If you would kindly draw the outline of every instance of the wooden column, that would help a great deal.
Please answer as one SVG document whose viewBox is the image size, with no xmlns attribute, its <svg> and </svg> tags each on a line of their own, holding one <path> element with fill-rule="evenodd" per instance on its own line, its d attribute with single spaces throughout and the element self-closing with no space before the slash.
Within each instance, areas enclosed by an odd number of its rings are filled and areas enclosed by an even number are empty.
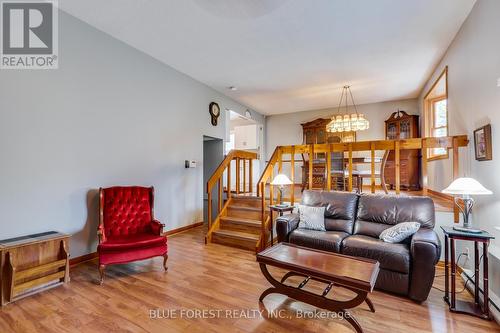
<svg viewBox="0 0 500 333">
<path fill-rule="evenodd" d="M 400 141 L 398 140 L 399 141 L 395 141 L 395 148 L 394 146 L 395 152 L 395 174 L 396 190 L 396 194 L 399 195 L 400 193 L 400 146 Z"/>
<path fill-rule="evenodd" d="M 261 239 L 260 250 L 263 250 L 265 246 L 265 240 L 266 242 L 265 236 L 266 232 L 265 227 L 265 223 L 266 219 L 265 212 L 266 207 L 265 202 L 265 182 L 261 182 L 260 184 L 261 202 L 261 214 L 262 218 L 261 225 Z"/>
<path fill-rule="evenodd" d="M 278 155 L 278 174 L 281 174 L 282 172 L 282 163 L 283 165 L 282 158 L 282 149 L 280 149 Z M 281 196 L 277 196 L 279 197 L 278 201 L 279 203 L 283 201 L 283 198 Z"/>
<path fill-rule="evenodd" d="M 294 205 L 294 201 L 295 183 L 295 146 L 292 146 L 291 153 L 291 167 L 290 172 L 292 185 L 291 186 L 291 205 Z"/>
<path fill-rule="evenodd" d="M 375 143 L 373 142 L 372 141 L 370 145 L 371 153 L 371 176 L 370 180 L 371 188 L 371 193 L 375 193 Z"/>
<path fill-rule="evenodd" d="M 251 159 L 249 159 L 249 185 L 248 189 L 249 193 L 252 193 L 253 183 L 253 165 L 252 167 L 253 160 Z"/>
<path fill-rule="evenodd" d="M 274 186 L 270 184 L 270 205 L 273 205 L 274 203 Z M 270 183 L 271 183 L 274 178 L 274 164 L 271 170 Z"/>
<path fill-rule="evenodd" d="M 223 204 L 223 179 L 222 175 L 219 179 L 218 183 L 218 214 L 220 214 L 222 210 Z"/>
<path fill-rule="evenodd" d="M 453 180 L 457 179 L 459 175 L 459 157 L 458 146 L 458 142 L 457 138 L 453 138 L 452 142 L 453 160 Z M 454 209 L 454 221 L 455 223 L 459 223 L 459 210 L 457 206 L 458 205 L 453 205 Z"/>
<path fill-rule="evenodd" d="M 246 191 L 246 159 L 242 159 L 243 165 L 243 193 L 247 192 Z"/>
<path fill-rule="evenodd" d="M 237 157 L 236 160 L 236 174 L 235 172 L 236 178 L 236 194 L 239 194 L 240 192 L 240 158 Z"/>
<path fill-rule="evenodd" d="M 231 197 L 231 161 L 230 161 L 227 168 L 227 199 L 228 201 Z"/>
<path fill-rule="evenodd" d="M 207 210 L 208 226 L 209 230 L 212 224 L 212 195 L 210 190 L 208 193 L 208 199 L 207 197 L 208 204 Z"/>
<path fill-rule="evenodd" d="M 426 196 L 428 195 L 428 156 L 427 139 L 423 138 L 421 143 L 422 147 L 422 183 L 423 195 Z"/>
<path fill-rule="evenodd" d="M 314 151 L 314 146 L 311 144 L 309 147 L 309 165 L 308 184 L 308 188 L 311 190 L 313 186 L 313 169 Z"/>
<path fill-rule="evenodd" d="M 348 191 L 351 192 L 352 192 L 353 188 L 353 179 L 352 175 L 353 171 L 353 158 L 352 143 L 349 143 L 348 148 L 349 149 L 348 154 Z"/>
</svg>

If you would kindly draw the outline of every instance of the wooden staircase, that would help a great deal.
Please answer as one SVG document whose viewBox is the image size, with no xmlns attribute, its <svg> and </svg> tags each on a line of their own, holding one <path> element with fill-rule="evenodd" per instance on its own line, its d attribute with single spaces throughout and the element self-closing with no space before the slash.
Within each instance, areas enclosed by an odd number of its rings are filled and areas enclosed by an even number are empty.
<svg viewBox="0 0 500 333">
<path fill-rule="evenodd" d="M 234 196 L 229 199 L 226 210 L 219 217 L 218 228 L 214 229 L 211 236 L 211 241 L 214 243 L 236 247 L 245 249 L 255 251 L 259 244 L 261 229 L 262 218 L 261 199 L 255 196 Z"/>
</svg>

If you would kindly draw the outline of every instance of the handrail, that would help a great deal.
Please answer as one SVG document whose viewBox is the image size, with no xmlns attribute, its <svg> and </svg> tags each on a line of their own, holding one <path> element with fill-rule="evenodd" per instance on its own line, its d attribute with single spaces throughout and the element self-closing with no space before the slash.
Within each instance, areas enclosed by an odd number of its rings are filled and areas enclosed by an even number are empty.
<svg viewBox="0 0 500 333">
<path fill-rule="evenodd" d="M 290 178 L 294 184 L 295 163 L 300 161 L 295 161 L 295 154 L 310 154 L 308 185 L 312 189 L 313 179 L 312 175 L 313 165 L 313 155 L 319 153 L 325 153 L 325 171 L 327 190 L 331 190 L 331 177 L 327 176 L 331 167 L 331 154 L 335 152 L 348 153 L 348 166 L 347 171 L 348 191 L 353 191 L 353 152 L 360 151 L 369 151 L 371 155 L 370 165 L 371 193 L 375 192 L 375 150 L 394 151 L 395 179 L 395 188 L 396 194 L 400 194 L 401 186 L 401 150 L 412 150 L 417 149 L 422 150 L 422 166 L 423 194 L 427 195 L 428 189 L 427 168 L 428 158 L 428 149 L 433 148 L 445 148 L 453 151 L 453 175 L 457 178 L 459 165 L 458 148 L 467 146 L 469 142 L 467 135 L 461 135 L 436 138 L 413 138 L 397 140 L 385 140 L 363 141 L 344 143 L 277 146 L 262 173 L 257 185 L 257 195 L 262 199 L 262 221 L 260 241 L 261 250 L 267 245 L 266 214 L 266 202 L 273 204 L 274 189 L 272 185 L 269 186 L 269 198 L 266 200 L 266 186 L 273 175 L 276 165 L 278 165 L 278 172 L 281 172 L 283 162 L 291 163 Z M 294 189 L 292 188 L 290 201 L 294 204 Z M 291 155 L 289 159 L 285 160 L 281 157 L 287 154 Z"/>
<path fill-rule="evenodd" d="M 267 181 L 271 175 L 274 166 L 278 159 L 279 155 L 280 146 L 279 146 L 277 147 L 276 147 L 271 157 L 262 173 L 260 178 L 257 183 L 257 196 L 260 196 L 260 188 L 259 184 L 267 182 Z"/>
<path fill-rule="evenodd" d="M 217 168 L 207 182 L 207 193 L 211 190 L 233 159 L 237 158 L 251 160 L 259 158 L 258 157 L 257 153 L 241 150 L 231 150 Z"/>
<path fill-rule="evenodd" d="M 248 176 L 249 183 L 248 192 L 251 192 L 252 184 L 252 162 L 254 159 L 258 159 L 258 154 L 254 152 L 242 150 L 231 150 L 219 165 L 207 182 L 206 189 L 208 198 L 208 224 L 209 230 L 212 226 L 212 191 L 215 185 L 218 184 L 218 214 L 220 215 L 223 209 L 223 176 L 225 171 L 227 170 L 227 185 L 226 183 L 227 199 L 229 200 L 231 196 L 231 162 L 236 159 L 236 193 L 239 193 L 241 189 L 240 178 L 240 162 L 243 161 L 243 192 L 247 192 L 245 187 L 247 171 L 246 168 L 246 161 L 249 161 L 248 165 L 249 169 Z"/>
</svg>

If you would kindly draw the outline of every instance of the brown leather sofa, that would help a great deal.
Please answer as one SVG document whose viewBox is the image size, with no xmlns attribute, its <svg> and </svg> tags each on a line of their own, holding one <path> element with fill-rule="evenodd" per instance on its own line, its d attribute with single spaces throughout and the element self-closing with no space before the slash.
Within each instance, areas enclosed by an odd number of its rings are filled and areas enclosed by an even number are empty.
<svg viewBox="0 0 500 333">
<path fill-rule="evenodd" d="M 276 220 L 276 225 L 278 240 L 312 248 L 350 255 L 374 259 L 380 262 L 380 271 L 376 284 L 377 289 L 407 296 L 411 299 L 420 302 L 425 301 L 431 289 L 435 273 L 435 266 L 440 257 L 441 245 L 438 237 L 434 230 L 435 216 L 434 203 L 430 198 L 365 194 L 361 195 L 345 192 L 303 191 L 302 204 L 310 206 L 325 206 L 325 231 L 298 229 L 299 219 L 298 214 L 283 215 Z M 378 238 L 382 231 L 400 222 L 420 222 L 421 228 L 412 237 L 398 244 L 386 243 Z"/>
</svg>

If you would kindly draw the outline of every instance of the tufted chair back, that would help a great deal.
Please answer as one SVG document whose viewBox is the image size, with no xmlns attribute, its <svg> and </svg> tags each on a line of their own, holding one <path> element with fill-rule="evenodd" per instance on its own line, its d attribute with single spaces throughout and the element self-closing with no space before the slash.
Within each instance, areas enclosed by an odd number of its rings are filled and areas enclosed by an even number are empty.
<svg viewBox="0 0 500 333">
<path fill-rule="evenodd" d="M 133 186 L 123 187 L 117 186 L 108 188 L 100 189 L 100 222 L 104 228 L 104 235 L 106 238 L 125 237 L 138 234 L 151 233 L 151 223 L 153 219 L 153 209 L 154 191 L 153 187 L 145 187 Z"/>
</svg>

